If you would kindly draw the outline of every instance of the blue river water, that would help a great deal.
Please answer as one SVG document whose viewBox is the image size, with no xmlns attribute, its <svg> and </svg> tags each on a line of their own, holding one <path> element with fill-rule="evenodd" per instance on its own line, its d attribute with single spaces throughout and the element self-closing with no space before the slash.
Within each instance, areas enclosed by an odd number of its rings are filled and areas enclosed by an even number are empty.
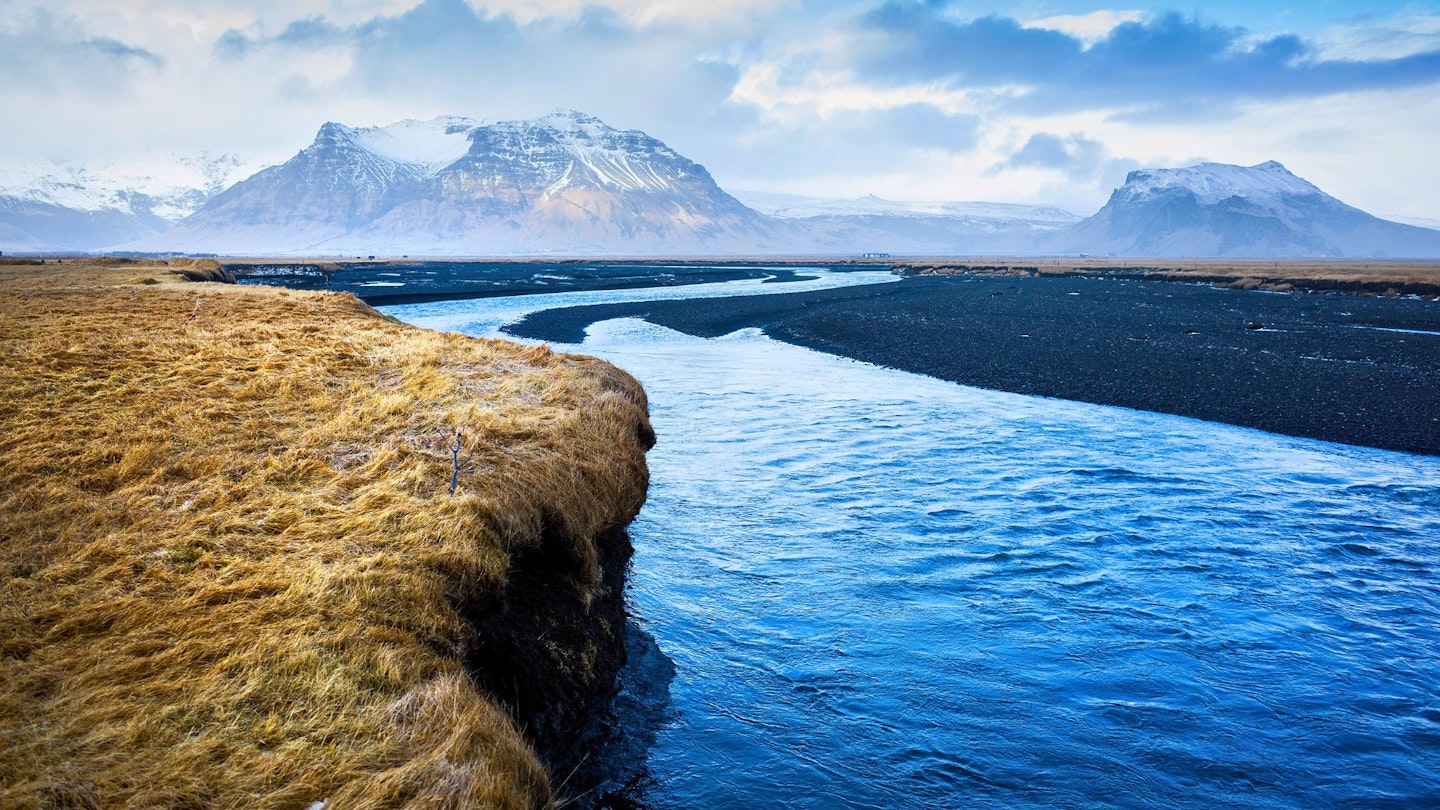
<svg viewBox="0 0 1440 810">
<path fill-rule="evenodd" d="M 674 671 L 641 755 L 646 778 L 637 802 L 649 808 L 893 808 L 897 807 L 1234 808 L 1436 807 L 1440 797 L 1440 459 L 1298 439 L 1178 417 L 980 390 L 789 346 L 750 330 L 708 341 L 629 319 L 595 324 L 581 348 L 626 368 L 646 385 L 657 435 L 649 501 L 633 527 L 632 611 Z M 529 309 L 628 299 L 652 293 L 632 291 L 394 306 L 386 312 L 422 325 L 487 335 Z M 743 284 L 655 292 L 691 296 L 732 293 Z M 820 272 L 819 285 L 876 280 L 830 276 Z"/>
</svg>

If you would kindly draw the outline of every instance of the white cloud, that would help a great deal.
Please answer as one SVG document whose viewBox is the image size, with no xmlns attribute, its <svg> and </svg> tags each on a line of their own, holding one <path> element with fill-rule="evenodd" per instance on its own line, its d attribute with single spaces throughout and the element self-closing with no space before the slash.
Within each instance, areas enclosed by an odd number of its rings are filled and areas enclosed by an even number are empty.
<svg viewBox="0 0 1440 810">
<path fill-rule="evenodd" d="M 1022 24 L 1027 28 L 1052 30 L 1067 34 L 1088 44 L 1092 44 L 1104 38 L 1117 27 L 1128 22 L 1137 22 L 1144 18 L 1144 13 L 1138 10 L 1115 10 L 1103 9 L 1079 15 L 1060 15 L 1031 20 Z"/>
<path fill-rule="evenodd" d="M 506 14 L 523 23 L 547 18 L 574 19 L 590 8 L 606 8 L 633 24 L 646 25 L 685 22 L 708 24 L 752 21 L 756 15 L 764 16 L 800 5 L 794 0 L 724 0 L 720 2 L 695 2 L 691 0 L 468 0 L 475 9 L 490 15 Z"/>
<path fill-rule="evenodd" d="M 1392 59 L 1440 50 L 1440 15 L 1406 15 L 1376 22 L 1352 23 L 1332 28 L 1317 37 L 1318 56 L 1325 59 L 1366 60 Z"/>
<path fill-rule="evenodd" d="M 967 112 L 971 108 L 964 90 L 948 90 L 936 85 L 923 86 L 879 87 L 859 83 L 852 74 L 840 71 L 828 72 L 814 71 L 804 74 L 802 82 L 787 82 L 782 78 L 787 71 L 781 63 L 759 62 L 745 67 L 730 97 L 732 101 L 754 105 L 775 118 L 802 117 L 828 117 L 843 112 L 885 110 L 917 104 L 928 104 L 948 114 Z"/>
<path fill-rule="evenodd" d="M 1118 120 L 1110 108 L 1056 114 L 1014 104 L 1024 87 L 965 88 L 962 83 L 864 75 L 856 55 L 885 45 L 855 20 L 882 0 L 858 0 L 821 9 L 795 2 L 690 3 L 677 0 L 605 0 L 615 17 L 586 18 L 583 0 L 469 0 L 477 19 L 456 1 L 431 0 L 427 13 L 401 24 L 396 18 L 421 0 L 255 0 L 52 0 L 45 28 L 36 28 L 36 0 L 0 0 L 0 32 L 29 56 L 1 53 L 0 109 L 21 125 L 0 130 L 0 153 L 7 161 L 35 157 L 87 160 L 149 150 L 233 152 L 280 161 L 306 145 L 325 120 L 366 126 L 450 113 L 490 119 L 531 116 L 557 106 L 581 108 L 620 126 L 644 129 L 706 166 L 722 184 L 814 195 L 1050 202 L 1087 214 L 1100 207 L 1127 165 L 1176 166 L 1203 159 L 1252 164 L 1275 158 L 1343 200 L 1367 210 L 1440 219 L 1440 163 L 1432 159 L 1440 111 L 1435 85 L 1242 105 L 1226 120 Z M 1332 29 L 1320 43 L 1331 56 L 1357 59 L 1439 49 L 1440 19 L 1414 15 Z M 1113 10 L 1032 20 L 1027 25 L 1094 41 L 1140 12 Z M 1065 169 L 1018 164 L 996 171 L 1035 136 L 1049 133 L 1086 158 Z M 321 14 L 330 33 L 267 48 L 262 42 Z M 217 39 L 236 28 L 254 45 L 234 54 L 216 50 Z M 1096 172 L 1082 170 L 1095 154 Z"/>
</svg>

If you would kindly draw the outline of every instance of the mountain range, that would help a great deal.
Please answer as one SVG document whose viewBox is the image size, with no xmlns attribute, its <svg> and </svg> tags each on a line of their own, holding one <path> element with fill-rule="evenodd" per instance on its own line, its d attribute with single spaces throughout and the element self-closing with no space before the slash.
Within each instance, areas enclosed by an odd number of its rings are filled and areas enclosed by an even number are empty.
<svg viewBox="0 0 1440 810">
<path fill-rule="evenodd" d="M 91 168 L 47 161 L 0 164 L 0 249 L 14 251 L 84 251 L 101 250 L 163 232 L 200 209 L 209 199 L 260 168 L 233 154 L 189 156 L 151 151 L 132 158 Z"/>
<path fill-rule="evenodd" d="M 1440 231 L 1382 220 L 1346 205 L 1272 161 L 1248 168 L 1215 163 L 1133 172 L 1099 212 L 1087 219 L 1051 206 L 984 203 L 890 201 L 872 196 L 842 201 L 755 192 L 726 193 L 703 167 L 640 130 L 618 130 L 579 112 L 558 111 L 540 119 L 488 123 L 452 116 L 361 129 L 327 122 L 311 144 L 283 164 L 258 169 L 231 155 L 190 157 L 156 154 L 94 170 L 40 162 L 0 167 L 0 251 L 110 250 L 261 255 L 851 255 L 867 252 L 907 255 L 1056 255 L 1210 257 L 1440 257 Z"/>
<path fill-rule="evenodd" d="M 704 168 L 640 131 L 620 131 L 581 113 L 558 112 L 539 119 L 483 124 L 459 117 L 360 129 L 327 122 L 312 144 L 284 164 L 267 168 L 221 193 L 171 231 L 133 243 L 133 249 L 197 252 L 360 253 L 462 255 L 653 253 L 706 254 L 785 252 L 800 242 L 803 233 L 791 224 L 758 214 L 721 190 Z"/>
</svg>

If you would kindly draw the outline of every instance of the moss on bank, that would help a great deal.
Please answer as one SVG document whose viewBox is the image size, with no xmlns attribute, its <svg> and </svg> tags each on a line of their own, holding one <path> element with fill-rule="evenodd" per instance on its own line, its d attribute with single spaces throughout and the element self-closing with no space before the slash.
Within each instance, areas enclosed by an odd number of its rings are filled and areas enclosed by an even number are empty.
<svg viewBox="0 0 1440 810">
<path fill-rule="evenodd" d="M 622 531 L 644 502 L 649 429 L 643 392 L 634 380 L 605 362 L 504 343 L 429 332 L 392 322 L 350 297 L 177 281 L 164 267 L 0 266 L 0 586 L 0 806 L 11 807 L 328 807 L 544 807 L 553 801 L 550 779 L 533 743 L 558 751 L 578 711 L 613 679 L 614 655 L 591 652 L 612 644 L 628 543 Z M 547 621 L 564 626 L 550 647 L 519 642 Z M 463 437 L 458 487 L 449 493 L 456 433 Z"/>
</svg>

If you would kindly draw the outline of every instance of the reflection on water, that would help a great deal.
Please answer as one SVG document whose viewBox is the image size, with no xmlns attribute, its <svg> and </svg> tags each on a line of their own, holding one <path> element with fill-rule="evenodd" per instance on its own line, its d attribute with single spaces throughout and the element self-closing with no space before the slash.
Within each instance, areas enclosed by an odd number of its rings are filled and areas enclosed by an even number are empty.
<svg viewBox="0 0 1440 810">
<path fill-rule="evenodd" d="M 593 326 L 584 348 L 631 370 L 648 388 L 659 443 L 651 454 L 651 498 L 633 528 L 632 609 L 675 668 L 658 732 L 642 732 L 646 807 L 1195 807 L 1435 806 L 1440 790 L 1440 459 L 1334 445 L 1180 418 L 971 389 L 775 343 L 752 331 L 706 342 L 631 320 Z M 452 309 L 434 314 L 463 330 L 467 319 Z M 423 306 L 401 316 L 425 321 Z"/>
</svg>

